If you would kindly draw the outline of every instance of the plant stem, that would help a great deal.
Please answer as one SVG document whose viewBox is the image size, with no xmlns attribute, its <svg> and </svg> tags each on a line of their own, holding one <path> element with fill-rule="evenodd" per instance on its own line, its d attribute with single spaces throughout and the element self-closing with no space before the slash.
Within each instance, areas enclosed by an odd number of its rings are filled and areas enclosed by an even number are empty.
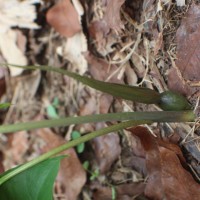
<svg viewBox="0 0 200 200">
<path fill-rule="evenodd" d="M 65 150 L 73 147 L 81 143 L 87 142 L 88 141 L 99 136 L 101 136 L 108 133 L 113 132 L 129 127 L 141 124 L 148 123 L 152 123 L 152 121 L 148 120 L 141 120 L 139 121 L 128 121 L 124 122 L 114 125 L 107 127 L 97 131 L 92 132 L 77 139 L 70 141 L 67 143 L 56 148 L 55 148 L 48 152 L 36 158 L 31 161 L 20 166 L 14 170 L 7 173 L 0 178 L 0 185 L 2 184 L 14 176 L 29 168 L 61 152 Z"/>
<path fill-rule="evenodd" d="M 28 122 L 20 123 L 9 125 L 4 125 L 0 126 L 0 133 L 9 133 L 24 130 L 28 131 L 29 130 L 41 128 L 49 127 L 67 126 L 73 124 L 79 124 L 95 122 L 110 121 L 136 120 L 150 120 L 153 122 L 185 122 L 194 121 L 195 117 L 193 111 L 161 111 L 156 112 L 132 112 L 116 113 L 100 114 L 83 116 L 75 117 L 62 118 L 58 119 L 44 120 L 33 122 Z"/>
<path fill-rule="evenodd" d="M 60 68 L 41 65 L 43 66 L 32 66 L 34 65 L 26 66 L 22 66 L 10 64 L 5 64 L 6 66 L 15 67 L 26 69 L 37 69 L 45 71 L 53 71 L 61 74 L 66 75 L 84 84 L 102 92 L 104 92 L 116 97 L 124 99 L 143 103 L 150 104 L 158 104 L 160 101 L 160 94 L 152 89 L 141 87 L 132 86 L 123 84 L 112 83 L 100 81 L 95 79 L 84 76 L 79 75 L 79 74 L 68 71 Z"/>
</svg>

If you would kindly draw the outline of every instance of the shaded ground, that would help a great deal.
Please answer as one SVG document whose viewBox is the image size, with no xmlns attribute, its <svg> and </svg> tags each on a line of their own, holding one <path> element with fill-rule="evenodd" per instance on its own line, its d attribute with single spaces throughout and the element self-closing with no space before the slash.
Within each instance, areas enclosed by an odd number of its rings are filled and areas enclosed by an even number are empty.
<svg viewBox="0 0 200 200">
<path fill-rule="evenodd" d="M 115 1 L 81 1 L 80 5 L 75 1 L 63 0 L 56 4 L 52 1 L 45 1 L 41 4 L 36 4 L 36 25 L 30 24 L 22 28 L 16 28 L 16 23 L 12 29 L 17 35 L 14 42 L 21 53 L 12 50 L 17 56 L 18 64 L 50 65 L 57 67 L 62 67 L 81 74 L 85 74 L 99 80 L 121 83 L 146 87 L 162 92 L 169 89 L 180 92 L 188 98 L 198 116 L 199 112 L 200 80 L 199 55 L 199 28 L 200 6 L 197 1 L 187 1 L 185 6 L 179 6 L 183 1 L 128 1 L 119 0 Z M 200 179 L 199 126 L 198 118 L 196 123 L 155 123 L 134 129 L 122 131 L 118 134 L 112 133 L 87 143 L 83 153 L 76 153 L 73 148 L 65 153 L 70 155 L 70 159 L 63 161 L 55 186 L 55 192 L 54 199 L 98 199 L 156 199 L 200 199 L 199 184 Z M 67 77 L 54 73 L 46 73 L 37 71 L 11 72 L 1 70 L 1 102 L 12 102 L 13 106 L 7 111 L 1 113 L 1 122 L 8 123 L 37 120 L 60 117 L 126 111 L 155 111 L 159 110 L 158 106 L 141 104 L 114 98 L 108 95 L 97 92 Z M 63 143 L 71 138 L 71 133 L 76 130 L 83 134 L 110 125 L 105 123 L 98 123 L 50 129 L 42 129 L 28 132 L 24 131 L 6 136 L 1 136 L 0 148 L 2 156 L 1 162 L 6 169 L 27 161 L 54 147 Z M 9 60 L 1 41 L 1 61 L 15 62 L 15 60 Z M 83 170 L 82 164 L 89 162 L 88 171 Z"/>
</svg>

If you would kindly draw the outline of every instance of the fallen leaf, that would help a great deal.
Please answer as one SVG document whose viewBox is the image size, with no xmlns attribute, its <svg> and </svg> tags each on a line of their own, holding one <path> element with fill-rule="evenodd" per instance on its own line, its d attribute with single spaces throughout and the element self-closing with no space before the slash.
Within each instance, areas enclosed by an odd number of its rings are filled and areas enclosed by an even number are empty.
<svg viewBox="0 0 200 200">
<path fill-rule="evenodd" d="M 104 19 L 107 24 L 109 29 L 113 29 L 117 31 L 119 31 L 124 28 L 124 26 L 121 20 L 120 15 L 120 11 L 122 4 L 126 1 L 124 0 L 107 0 L 107 4 L 105 13 L 104 18 Z"/>
<path fill-rule="evenodd" d="M 111 65 L 104 60 L 99 58 L 97 58 L 90 53 L 88 52 L 87 52 L 84 54 L 87 61 L 89 65 L 89 70 L 93 78 L 98 80 L 105 81 L 107 80 L 110 75 L 114 73 L 114 74 L 109 80 L 109 82 L 122 83 L 123 83 L 123 76 L 120 81 L 117 77 L 117 75 L 119 74 L 115 73 L 118 68 L 116 65 Z"/>
<path fill-rule="evenodd" d="M 146 184 L 145 192 L 144 192 L 147 197 L 154 199 L 171 199 L 175 200 L 182 199 L 194 199 L 196 200 L 200 198 L 199 185 L 193 178 L 191 174 L 183 167 L 177 154 L 181 153 L 177 150 L 178 146 L 174 149 L 174 144 L 169 146 L 169 143 L 164 144 L 164 141 L 161 142 L 153 136 L 151 134 L 146 128 L 139 126 L 138 127 L 130 129 L 133 137 L 131 141 L 134 142 L 133 144 L 138 144 L 139 148 L 143 148 L 142 152 L 135 151 L 135 145 L 133 145 L 133 153 L 137 155 L 140 153 L 140 157 L 145 157 L 145 164 L 148 178 Z M 135 138 L 138 141 L 135 143 Z M 160 143 L 163 146 L 159 146 Z M 141 166 L 142 168 L 145 166 Z"/>
<path fill-rule="evenodd" d="M 86 174 L 73 148 L 66 150 L 59 154 L 64 155 L 68 155 L 67 159 L 62 159 L 60 169 L 57 178 L 57 184 L 56 182 L 57 187 L 61 188 L 62 192 L 65 196 L 65 200 L 76 200 L 82 188 L 86 181 Z M 53 148 L 57 147 L 65 143 L 64 139 L 53 133 L 50 129 L 46 128 L 44 129 L 39 129 L 35 131 L 36 135 L 43 139 L 44 143 L 45 143 L 41 149 L 41 153 L 47 152 Z"/>
<path fill-rule="evenodd" d="M 0 32 L 0 46 L 1 52 L 3 56 L 6 60 L 9 63 L 17 65 L 27 65 L 27 59 L 23 53 L 19 48 L 16 43 L 17 41 L 17 32 L 14 30 L 13 30 L 10 29 L 5 32 Z M 19 68 L 10 67 L 10 70 L 11 76 L 16 76 L 20 74 L 24 70 Z"/>
<path fill-rule="evenodd" d="M 198 55 L 200 54 L 199 42 L 200 34 L 199 29 L 200 31 L 200 23 L 198 19 L 199 19 L 200 15 L 200 5 L 192 4 L 186 15 L 182 20 L 181 25 L 177 31 L 176 35 L 177 43 L 177 57 L 176 64 L 181 73 L 182 77 L 187 80 L 194 81 L 200 81 L 200 76 L 199 59 Z"/>
<path fill-rule="evenodd" d="M 11 0 L 8 1 L 0 0 L 0 32 L 4 33 L 10 29 L 10 27 L 14 27 L 18 26 L 18 27 L 23 28 L 36 29 L 40 27 L 34 22 L 36 18 L 36 9 L 34 4 L 39 3 L 42 1 L 40 0 L 25 1 Z"/>
<path fill-rule="evenodd" d="M 200 190 L 200 185 L 194 181 L 194 180 L 191 174 L 183 168 L 180 162 L 180 161 L 174 152 L 165 148 L 160 148 L 160 152 L 162 163 L 162 182 L 166 197 L 166 199 L 172 199 L 177 200 L 181 199 L 186 200 L 196 200 L 200 199 L 200 193 L 199 188 Z"/>
<path fill-rule="evenodd" d="M 82 53 L 86 52 L 87 50 L 87 43 L 85 35 L 81 32 L 77 32 L 79 33 L 74 33 L 72 37 L 68 38 L 65 44 L 57 48 L 57 53 L 62 56 L 66 59 L 70 61 L 74 67 L 74 70 L 78 70 L 81 75 L 85 73 L 88 67 L 87 62 L 85 58 Z"/>
<path fill-rule="evenodd" d="M 110 133 L 104 136 L 98 137 L 92 140 L 92 146 L 94 150 L 95 154 L 95 158 L 97 159 L 97 163 L 98 163 L 101 174 L 104 174 L 109 171 L 111 166 L 113 163 L 119 156 L 121 152 L 121 149 L 119 141 L 119 136 L 115 133 Z M 97 126 L 102 128 L 104 127 L 104 123 L 98 123 Z"/>
<path fill-rule="evenodd" d="M 181 25 L 178 29 L 176 34 L 177 46 L 177 54 L 176 67 L 172 68 L 169 72 L 168 81 L 169 88 L 173 90 L 178 91 L 189 96 L 199 90 L 200 78 L 199 58 L 200 50 L 199 46 L 200 32 L 200 24 L 199 20 L 200 16 L 200 6 L 193 3 L 189 9 L 185 16 L 182 20 Z"/>
<path fill-rule="evenodd" d="M 46 17 L 49 24 L 53 27 L 54 27 L 57 32 L 66 37 L 71 37 L 75 35 L 77 33 L 81 31 L 81 27 L 78 14 L 76 10 L 72 4 L 70 0 L 59 0 L 53 7 L 48 10 Z"/>
<path fill-rule="evenodd" d="M 12 158 L 12 163 L 11 163 L 8 165 L 14 166 L 18 164 L 20 164 L 24 162 L 24 157 L 27 152 L 29 148 L 28 133 L 25 131 L 21 131 L 16 133 L 15 133 L 8 136 L 9 137 L 8 148 L 4 153 L 5 153 L 5 159 L 9 160 L 9 158 Z"/>
</svg>

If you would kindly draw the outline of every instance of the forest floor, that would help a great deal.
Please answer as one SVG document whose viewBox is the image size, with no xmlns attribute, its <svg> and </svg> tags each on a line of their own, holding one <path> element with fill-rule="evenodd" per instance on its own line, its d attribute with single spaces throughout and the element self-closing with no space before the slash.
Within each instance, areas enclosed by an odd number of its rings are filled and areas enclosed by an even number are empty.
<svg viewBox="0 0 200 200">
<path fill-rule="evenodd" d="M 54 200 L 91 200 L 108 200 L 117 199 L 121 200 L 140 199 L 200 199 L 200 142 L 199 117 L 200 109 L 199 105 L 200 91 L 200 6 L 199 1 L 189 0 L 155 0 L 144 1 L 140 0 L 93 0 L 89 1 L 81 0 L 63 0 L 59 1 L 47 0 L 34 0 L 35 4 L 30 4 L 29 0 L 16 0 L 16 7 L 12 7 L 6 12 L 6 6 L 1 8 L 8 1 L 0 1 L 0 13 L 3 12 L 0 37 L 0 61 L 21 65 L 49 65 L 86 75 L 102 81 L 146 87 L 161 92 L 168 90 L 176 91 L 184 95 L 191 104 L 197 116 L 196 123 L 155 123 L 121 131 L 119 134 L 111 133 L 86 143 L 84 151 L 80 153 L 75 149 L 71 149 L 62 153 L 70 155 L 68 159 L 63 159 L 54 187 Z M 111 96 L 94 90 L 68 77 L 52 72 L 31 71 L 14 68 L 6 69 L 0 67 L 0 88 L 1 102 L 11 102 L 12 106 L 8 109 L 0 112 L 1 121 L 6 124 L 64 117 L 69 116 L 80 116 L 104 113 L 135 111 L 161 111 L 156 105 L 147 105 L 115 98 Z M 26 162 L 51 149 L 64 143 L 71 138 L 72 132 L 87 133 L 107 126 L 110 124 L 102 122 L 94 124 L 72 125 L 68 127 L 38 129 L 31 131 L 22 131 L 5 135 L 0 135 L 0 159 L 1 171 L 9 169 L 14 166 Z M 87 172 L 82 166 L 89 162 Z"/>
</svg>

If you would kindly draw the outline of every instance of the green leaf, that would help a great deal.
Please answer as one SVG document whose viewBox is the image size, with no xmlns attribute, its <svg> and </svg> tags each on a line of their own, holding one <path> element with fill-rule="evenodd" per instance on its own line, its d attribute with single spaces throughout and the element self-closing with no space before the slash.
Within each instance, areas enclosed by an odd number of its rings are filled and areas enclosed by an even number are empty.
<svg viewBox="0 0 200 200">
<path fill-rule="evenodd" d="M 59 169 L 60 161 L 65 156 L 58 156 L 60 157 L 51 158 L 44 161 L 18 174 L 7 181 L 0 186 L 0 199 L 3 200 L 52 200 L 53 198 L 53 184 L 57 175 Z M 0 179 L 3 179 L 4 175 L 8 174 L 12 171 L 16 170 L 19 166 L 7 171 L 1 175 Z"/>
<path fill-rule="evenodd" d="M 49 118 L 54 118 L 55 119 L 60 117 L 58 115 L 56 109 L 53 105 L 49 105 L 47 108 L 47 114 Z"/>
<path fill-rule="evenodd" d="M 53 99 L 52 106 L 56 108 L 57 107 L 59 106 L 59 101 L 58 97 L 56 97 Z"/>
<path fill-rule="evenodd" d="M 10 107 L 11 103 L 3 103 L 1 104 L 0 105 L 0 109 L 5 109 L 9 107 Z"/>
<path fill-rule="evenodd" d="M 83 152 L 85 148 L 85 144 L 83 143 L 82 143 L 78 145 L 77 144 L 76 149 L 78 153 L 82 153 Z M 80 132 L 76 131 L 73 131 L 71 135 L 73 141 L 74 140 L 80 138 L 81 136 Z"/>
<path fill-rule="evenodd" d="M 84 161 L 83 165 L 82 163 L 83 168 L 87 171 L 89 168 L 89 161 Z"/>
<path fill-rule="evenodd" d="M 117 195 L 116 194 L 116 190 L 114 186 L 111 187 L 112 195 L 112 200 L 116 200 Z"/>
<path fill-rule="evenodd" d="M 91 181 L 95 179 L 99 176 L 100 172 L 98 168 L 96 169 L 95 170 L 94 172 L 93 170 L 91 177 L 90 175 L 90 179 Z"/>
</svg>

